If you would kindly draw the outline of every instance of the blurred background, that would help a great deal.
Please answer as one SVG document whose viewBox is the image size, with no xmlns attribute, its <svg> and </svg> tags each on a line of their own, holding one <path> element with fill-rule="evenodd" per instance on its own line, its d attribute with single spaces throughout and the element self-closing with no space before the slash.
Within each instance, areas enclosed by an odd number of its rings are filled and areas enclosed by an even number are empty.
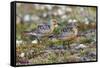
<svg viewBox="0 0 100 68">
<path fill-rule="evenodd" d="M 87 26 L 91 26 L 92 24 L 95 26 L 93 26 L 95 29 L 96 21 L 96 8 L 94 7 L 88 7 L 72 6 L 66 6 L 60 5 L 62 6 L 56 5 L 51 5 L 35 4 L 29 4 L 25 3 L 27 4 L 21 3 L 17 3 L 16 10 L 17 10 L 16 15 L 17 32 L 17 39 L 21 39 L 20 38 L 21 33 L 20 35 L 21 30 L 28 30 L 36 28 L 38 24 L 43 23 L 48 23 L 50 19 L 55 18 L 53 19 L 57 19 L 58 22 L 62 24 L 67 23 L 68 23 L 68 20 L 73 19 L 77 20 L 78 22 L 76 23 L 79 23 L 80 29 L 84 28 L 86 27 L 88 30 L 88 27 L 85 26 Z M 22 27 L 21 25 L 22 23 Z M 81 26 L 82 24 L 82 28 Z"/>
</svg>

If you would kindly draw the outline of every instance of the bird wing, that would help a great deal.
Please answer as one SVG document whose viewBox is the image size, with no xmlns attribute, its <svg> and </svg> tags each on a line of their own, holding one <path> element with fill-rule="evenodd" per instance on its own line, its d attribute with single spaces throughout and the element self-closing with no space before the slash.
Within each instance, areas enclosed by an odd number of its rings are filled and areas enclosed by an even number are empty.
<svg viewBox="0 0 100 68">
<path fill-rule="evenodd" d="M 45 34 L 50 32 L 50 25 L 46 24 L 41 24 L 43 25 L 38 25 L 38 30 L 41 34 Z"/>
</svg>

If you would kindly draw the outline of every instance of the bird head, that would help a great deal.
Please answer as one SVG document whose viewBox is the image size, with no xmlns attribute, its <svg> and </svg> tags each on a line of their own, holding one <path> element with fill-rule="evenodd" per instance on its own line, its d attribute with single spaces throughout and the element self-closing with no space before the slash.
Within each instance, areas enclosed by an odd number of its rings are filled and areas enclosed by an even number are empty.
<svg viewBox="0 0 100 68">
<path fill-rule="evenodd" d="M 68 25 L 73 27 L 77 27 L 77 20 L 75 19 L 69 19 L 68 21 Z"/>
<path fill-rule="evenodd" d="M 68 26 L 72 27 L 72 31 L 73 30 L 75 35 L 77 36 L 78 32 L 78 26 L 77 22 L 79 22 L 75 19 L 69 19 L 68 22 Z"/>
<path fill-rule="evenodd" d="M 51 22 L 52 26 L 57 27 L 58 27 L 58 21 L 56 19 L 52 19 Z"/>
</svg>

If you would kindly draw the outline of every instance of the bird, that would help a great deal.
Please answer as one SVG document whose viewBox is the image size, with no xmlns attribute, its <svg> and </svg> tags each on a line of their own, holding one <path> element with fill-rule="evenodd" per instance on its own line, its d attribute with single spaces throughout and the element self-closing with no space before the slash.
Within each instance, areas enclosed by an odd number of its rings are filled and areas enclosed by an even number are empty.
<svg viewBox="0 0 100 68">
<path fill-rule="evenodd" d="M 64 27 L 62 27 L 58 21 L 56 20 L 58 19 L 52 19 L 47 23 L 43 23 L 38 25 L 37 28 L 30 31 L 26 31 L 26 34 L 30 36 L 32 36 L 36 38 L 37 38 L 39 44 L 41 42 L 41 38 L 42 39 L 46 37 L 47 38 L 51 35 L 53 34 L 55 29 L 60 27 L 64 29 L 61 29 L 61 31 L 57 36 L 56 34 L 56 38 L 63 41 L 63 45 L 65 45 L 65 42 L 68 42 L 68 48 L 70 48 L 69 43 L 69 41 L 75 39 L 73 38 L 77 37 L 78 32 L 77 25 L 76 26 L 77 20 L 76 19 L 70 20 L 72 19 L 68 20 L 67 26 L 65 23 L 66 26 Z M 45 39 L 45 41 L 46 41 L 46 40 Z"/>
<path fill-rule="evenodd" d="M 24 31 L 24 34 L 28 35 L 26 36 L 31 36 L 31 38 L 35 38 L 35 41 L 37 39 L 40 44 L 41 41 L 39 40 L 45 37 L 47 37 L 48 38 L 50 34 L 52 34 L 54 30 L 54 29 L 58 27 L 58 23 L 56 19 L 51 19 L 49 22 L 45 23 L 38 24 L 37 28 L 35 29 L 30 30 L 32 31 Z"/>
<path fill-rule="evenodd" d="M 63 45 L 65 46 L 65 44 L 67 41 L 69 50 L 71 48 L 69 44 L 70 41 L 75 39 L 76 38 L 78 34 L 77 22 L 74 18 L 73 20 L 68 20 L 68 22 L 66 26 L 67 27 L 64 27 L 59 35 L 59 39 L 63 41 Z"/>
</svg>

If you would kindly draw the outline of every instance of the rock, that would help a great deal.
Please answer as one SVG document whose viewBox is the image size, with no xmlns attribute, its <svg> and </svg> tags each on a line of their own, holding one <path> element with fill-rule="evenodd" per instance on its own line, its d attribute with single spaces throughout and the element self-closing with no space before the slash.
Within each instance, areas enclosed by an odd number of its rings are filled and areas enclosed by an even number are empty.
<svg viewBox="0 0 100 68">
<path fill-rule="evenodd" d="M 94 52 L 89 52 L 88 56 L 90 56 L 92 58 L 96 57 L 96 52 L 92 51 Z"/>
<path fill-rule="evenodd" d="M 22 58 L 20 61 L 21 64 L 29 64 L 29 63 L 28 59 Z"/>
<path fill-rule="evenodd" d="M 87 46 L 83 44 L 81 44 L 77 46 L 74 48 L 78 50 L 80 49 L 84 49 L 88 47 Z"/>
<path fill-rule="evenodd" d="M 82 57 L 81 56 L 80 61 L 90 61 L 90 59 L 86 57 Z"/>
<path fill-rule="evenodd" d="M 57 47 L 52 45 L 47 48 L 51 50 L 53 49 L 54 51 L 56 48 Z"/>
<path fill-rule="evenodd" d="M 64 49 L 64 46 L 60 46 L 62 45 L 58 46 L 57 45 L 57 49 L 62 50 L 60 49 Z"/>
</svg>

